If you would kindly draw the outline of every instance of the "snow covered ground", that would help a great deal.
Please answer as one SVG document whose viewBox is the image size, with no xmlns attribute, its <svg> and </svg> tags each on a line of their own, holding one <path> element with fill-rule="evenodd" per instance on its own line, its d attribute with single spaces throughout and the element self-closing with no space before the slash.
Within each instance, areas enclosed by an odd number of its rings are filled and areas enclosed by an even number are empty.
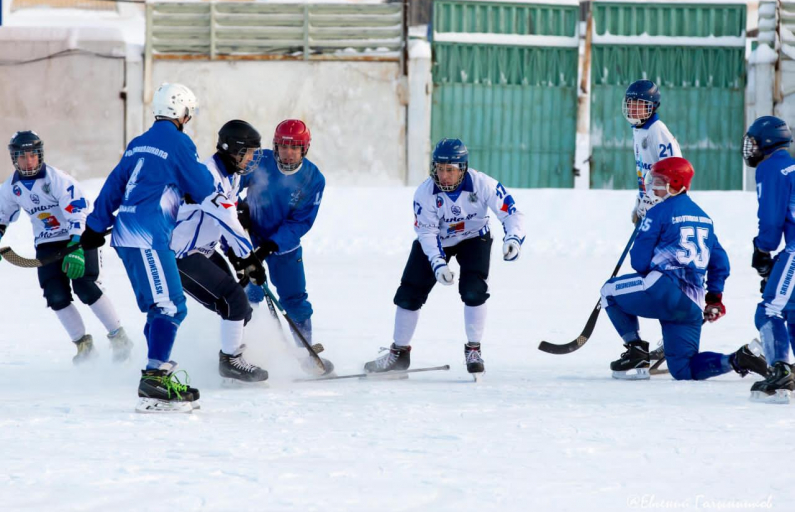
<svg viewBox="0 0 795 512">
<path fill-rule="evenodd" d="M 52 312 L 45 309 L 34 271 L 0 263 L 0 500 L 1 510 L 356 511 L 563 511 L 792 509 L 793 408 L 749 403 L 750 379 L 731 374 L 705 382 L 676 382 L 665 376 L 641 383 L 611 380 L 608 364 L 622 349 L 605 314 L 588 344 L 576 353 L 559 357 L 537 351 L 538 341 L 567 342 L 579 333 L 632 230 L 629 219 L 632 191 L 518 190 L 513 195 L 527 216 L 528 236 L 519 262 L 503 263 L 499 243 L 494 243 L 488 320 L 483 351 L 487 369 L 484 383 L 473 384 L 463 367 L 463 309 L 455 288 L 436 287 L 423 311 L 413 346 L 413 367 L 450 364 L 451 371 L 418 374 L 405 381 L 378 382 L 350 380 L 296 384 L 300 372 L 263 309 L 246 332 L 251 358 L 271 371 L 269 388 L 223 389 L 217 372 L 218 318 L 191 301 L 173 355 L 202 391 L 202 409 L 190 415 L 146 416 L 133 411 L 139 371 L 145 356 L 142 321 L 119 259 L 111 249 L 104 252 L 104 283 L 135 342 L 134 365 L 113 367 L 101 327 L 84 305 L 78 305 L 102 355 L 94 366 L 75 368 L 70 361 L 74 350 Z M 339 374 L 354 372 L 391 342 L 394 294 L 413 236 L 410 188 L 339 188 L 331 183 L 315 227 L 305 239 L 305 258 L 317 340 L 323 343 Z M 704 329 L 702 348 L 729 353 L 756 336 L 752 320 L 760 283 L 750 265 L 756 199 L 751 192 L 693 193 L 712 218 L 735 267 L 725 294 L 728 316 Z M 34 253 L 27 219 L 12 226 L 1 242 L 28 256 Z M 660 328 L 648 320 L 643 326 L 646 339 L 657 342 Z M 93 198 L 102 183 L 95 180 L 84 184 Z"/>
</svg>

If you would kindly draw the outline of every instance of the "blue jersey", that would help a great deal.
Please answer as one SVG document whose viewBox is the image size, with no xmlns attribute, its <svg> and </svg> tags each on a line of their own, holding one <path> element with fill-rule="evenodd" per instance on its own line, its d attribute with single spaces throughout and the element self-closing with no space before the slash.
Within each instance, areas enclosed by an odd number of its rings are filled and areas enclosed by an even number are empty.
<svg viewBox="0 0 795 512">
<path fill-rule="evenodd" d="M 667 199 L 650 209 L 643 221 L 638 235 L 630 252 L 632 267 L 639 273 L 645 275 L 652 271 L 658 271 L 674 278 L 684 293 L 703 308 L 705 283 L 708 291 L 722 294 L 725 282 L 730 270 L 728 255 L 720 244 L 714 232 L 713 220 L 685 193 L 684 193 Z"/>
<path fill-rule="evenodd" d="M 758 165 L 755 175 L 758 199 L 758 211 L 759 229 L 755 244 L 761 251 L 772 252 L 778 248 L 783 233 L 787 252 L 795 252 L 795 171 L 795 160 L 784 150 L 778 150 Z"/>
<path fill-rule="evenodd" d="M 265 240 L 270 239 L 278 245 L 280 254 L 291 251 L 299 246 L 301 237 L 308 232 L 316 219 L 325 185 L 325 178 L 311 161 L 304 159 L 298 171 L 290 174 L 282 173 L 278 168 L 272 150 L 262 150 L 262 158 L 257 168 L 251 173 L 242 178 L 240 188 L 248 188 L 246 200 L 250 208 L 252 241 L 258 246 Z"/>
<path fill-rule="evenodd" d="M 94 231 L 101 232 L 113 223 L 112 246 L 168 250 L 181 199 L 185 194 L 189 194 L 196 202 L 201 203 L 215 192 L 213 179 L 204 164 L 199 161 L 195 145 L 187 135 L 179 131 L 171 121 L 156 121 L 149 130 L 131 141 L 118 165 L 114 168 L 105 183 L 86 222 Z M 113 213 L 118 209 L 118 215 L 114 221 Z"/>
</svg>

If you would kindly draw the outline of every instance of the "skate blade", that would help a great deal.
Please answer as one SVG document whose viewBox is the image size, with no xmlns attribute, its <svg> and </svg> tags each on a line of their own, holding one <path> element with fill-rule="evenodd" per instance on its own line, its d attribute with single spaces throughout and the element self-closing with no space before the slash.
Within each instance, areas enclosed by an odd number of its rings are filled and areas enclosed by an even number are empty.
<svg viewBox="0 0 795 512">
<path fill-rule="evenodd" d="M 790 390 L 780 389 L 771 394 L 763 391 L 751 391 L 750 401 L 761 403 L 782 404 L 786 405 L 791 403 L 792 393 Z"/>
<path fill-rule="evenodd" d="M 484 377 L 485 371 L 483 372 L 476 372 L 469 374 L 473 377 L 473 381 L 476 383 L 481 383 Z"/>
<path fill-rule="evenodd" d="M 151 413 L 155 414 L 172 413 L 190 413 L 195 409 L 199 409 L 200 408 L 199 404 L 192 402 L 180 402 L 170 401 L 148 398 L 140 398 L 135 410 L 139 413 Z"/>
<path fill-rule="evenodd" d="M 650 374 L 648 368 L 638 368 L 626 371 L 613 371 L 611 376 L 615 379 L 622 380 L 650 380 Z"/>
<path fill-rule="evenodd" d="M 257 381 L 244 381 L 232 378 L 226 377 L 221 377 L 221 387 L 228 389 L 235 389 L 258 388 L 268 388 L 269 384 L 267 380 Z"/>
<path fill-rule="evenodd" d="M 671 372 L 666 368 L 659 368 L 655 369 L 650 369 L 648 373 L 652 376 L 659 375 L 667 375 Z"/>
</svg>

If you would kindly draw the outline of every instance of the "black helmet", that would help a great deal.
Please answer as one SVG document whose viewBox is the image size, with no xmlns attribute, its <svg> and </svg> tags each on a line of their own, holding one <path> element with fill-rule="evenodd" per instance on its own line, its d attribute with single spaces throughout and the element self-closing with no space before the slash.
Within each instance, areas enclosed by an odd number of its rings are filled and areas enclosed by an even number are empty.
<svg viewBox="0 0 795 512">
<path fill-rule="evenodd" d="M 24 177 L 32 177 L 37 175 L 43 165 L 44 155 L 44 149 L 42 140 L 34 131 L 19 131 L 14 134 L 9 143 L 8 147 L 12 161 L 16 170 Z M 38 155 L 38 164 L 32 169 L 21 169 L 18 163 L 18 159 L 22 154 L 30 152 Z"/>
<path fill-rule="evenodd" d="M 217 149 L 218 153 L 228 170 L 241 174 L 247 174 L 256 168 L 261 157 L 261 152 L 256 152 L 254 159 L 250 162 L 242 170 L 239 166 L 242 159 L 247 150 L 252 148 L 259 149 L 261 146 L 261 137 L 258 131 L 249 123 L 241 120 L 232 120 L 223 125 L 219 131 L 218 136 Z"/>
</svg>

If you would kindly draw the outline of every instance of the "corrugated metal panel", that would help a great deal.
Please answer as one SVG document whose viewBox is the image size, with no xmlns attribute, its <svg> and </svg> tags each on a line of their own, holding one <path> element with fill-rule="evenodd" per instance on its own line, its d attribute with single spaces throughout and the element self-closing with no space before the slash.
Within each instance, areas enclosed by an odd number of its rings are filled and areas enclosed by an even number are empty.
<svg viewBox="0 0 795 512">
<path fill-rule="evenodd" d="M 595 34 L 602 35 L 608 33 L 614 35 L 638 35 L 699 37 L 744 36 L 746 23 L 746 6 L 734 3 L 721 4 L 713 3 L 708 4 L 650 3 L 616 3 L 598 1 L 592 4 Z"/>
<path fill-rule="evenodd" d="M 745 63 L 744 44 L 746 17 L 745 5 L 734 3 L 674 4 L 597 1 L 593 5 L 594 28 L 597 37 L 592 48 L 591 92 L 591 187 L 596 188 L 633 189 L 637 187 L 631 128 L 621 114 L 621 104 L 627 85 L 641 78 L 651 79 L 661 87 L 662 103 L 658 112 L 679 143 L 684 157 L 694 164 L 696 171 L 693 187 L 701 189 L 741 189 L 743 168 L 740 152 L 745 123 L 744 116 Z M 619 36 L 640 36 L 635 44 L 622 40 Z"/>
<path fill-rule="evenodd" d="M 472 166 L 498 179 L 509 187 L 572 187 L 576 126 L 576 106 L 577 50 L 560 48 L 553 49 L 476 45 L 436 44 L 435 53 L 432 134 L 434 142 L 444 137 L 460 137 L 467 145 L 471 154 L 470 161 Z"/>
<path fill-rule="evenodd" d="M 447 0 L 436 0 L 434 4 L 433 19 L 434 31 L 441 32 L 479 33 L 531 35 L 572 36 L 576 35 L 579 10 L 571 5 L 550 5 L 486 2 L 481 3 L 471 2 L 466 3 Z"/>
</svg>

